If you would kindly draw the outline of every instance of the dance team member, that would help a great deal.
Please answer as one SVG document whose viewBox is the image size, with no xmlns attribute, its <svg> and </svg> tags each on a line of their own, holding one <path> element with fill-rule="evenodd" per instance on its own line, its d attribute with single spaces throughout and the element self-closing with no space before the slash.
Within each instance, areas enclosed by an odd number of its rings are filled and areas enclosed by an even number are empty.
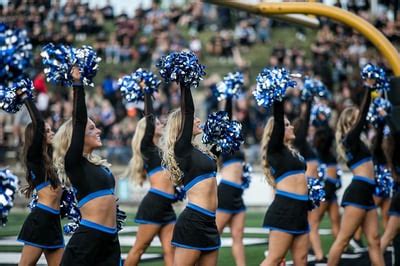
<svg viewBox="0 0 400 266">
<path fill-rule="evenodd" d="M 54 138 L 54 152 L 53 157 L 60 176 L 64 181 L 68 178 L 76 192 L 78 203 L 82 217 L 79 227 L 67 244 L 62 260 L 60 265 L 120 265 L 120 248 L 116 224 L 116 199 L 114 195 L 115 179 L 108 167 L 108 162 L 92 152 L 102 146 L 100 138 L 100 131 L 91 119 L 88 119 L 85 101 L 85 94 L 78 68 L 74 67 L 72 71 L 73 82 L 73 117 L 64 123 L 60 128 Z"/>
</svg>

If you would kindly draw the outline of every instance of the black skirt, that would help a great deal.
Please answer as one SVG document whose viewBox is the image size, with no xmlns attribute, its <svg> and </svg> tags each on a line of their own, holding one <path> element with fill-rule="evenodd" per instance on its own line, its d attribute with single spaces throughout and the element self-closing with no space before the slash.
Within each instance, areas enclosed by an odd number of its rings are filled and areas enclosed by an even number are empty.
<svg viewBox="0 0 400 266">
<path fill-rule="evenodd" d="M 400 216 L 400 190 L 393 195 L 393 196 L 391 200 L 391 204 L 389 210 L 389 215 L 392 216 Z"/>
<path fill-rule="evenodd" d="M 287 234 L 298 235 L 305 234 L 309 232 L 308 216 L 309 204 L 307 195 L 304 195 L 305 199 L 299 199 L 291 197 L 291 193 L 283 192 L 277 192 L 273 201 L 266 212 L 263 224 L 263 227 L 270 230 L 274 230 L 289 233 Z"/>
<path fill-rule="evenodd" d="M 172 204 L 174 201 L 172 194 L 168 194 L 155 189 L 151 189 L 146 195 L 141 202 L 137 213 L 135 218 L 135 222 L 141 224 L 154 224 L 163 225 L 173 223 L 176 221 L 176 215 L 173 209 Z"/>
<path fill-rule="evenodd" d="M 61 265 L 65 266 L 88 265 L 93 265 L 116 266 L 122 265 L 121 258 L 120 246 L 117 233 L 107 233 L 81 224 L 69 241 L 67 245 L 62 258 Z"/>
<path fill-rule="evenodd" d="M 218 211 L 230 214 L 236 214 L 245 211 L 246 209 L 242 196 L 243 194 L 243 190 L 240 185 L 229 181 L 221 180 L 221 182 L 218 186 L 218 207 L 217 211 Z"/>
<path fill-rule="evenodd" d="M 354 176 L 350 184 L 346 189 L 344 193 L 341 206 L 344 207 L 351 206 L 367 210 L 371 210 L 376 208 L 373 198 L 373 194 L 375 190 L 375 185 L 373 180 L 365 177 Z"/>
<path fill-rule="evenodd" d="M 337 189 L 337 182 L 340 182 L 333 179 L 325 179 L 325 184 L 324 188 L 325 192 L 325 201 L 328 203 L 335 201 L 337 201 L 337 197 L 336 193 Z"/>
<path fill-rule="evenodd" d="M 36 207 L 32 209 L 32 210 L 26 219 L 22 227 L 17 239 L 19 242 L 23 242 L 24 244 L 44 249 L 53 249 L 64 248 L 64 240 L 60 220 L 60 215 L 58 210 L 55 210 L 42 204 L 38 203 Z"/>
<path fill-rule="evenodd" d="M 172 241 L 172 245 L 180 248 L 193 249 L 203 251 L 210 251 L 220 249 L 220 236 L 216 225 L 215 218 L 209 211 L 195 205 L 189 203 L 185 210 L 180 215 L 174 228 Z"/>
</svg>

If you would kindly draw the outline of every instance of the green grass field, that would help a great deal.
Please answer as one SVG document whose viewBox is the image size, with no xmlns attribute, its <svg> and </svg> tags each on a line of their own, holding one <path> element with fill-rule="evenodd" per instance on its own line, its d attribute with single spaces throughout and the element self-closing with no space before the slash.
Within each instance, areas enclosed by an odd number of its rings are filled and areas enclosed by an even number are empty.
<svg viewBox="0 0 400 266">
<path fill-rule="evenodd" d="M 14 236 L 16 237 L 23 222 L 27 214 L 27 211 L 13 209 L 9 217 L 9 221 L 6 227 L 0 228 L 0 238 L 8 236 Z M 264 252 L 267 247 L 264 245 L 248 246 L 245 248 L 246 254 L 247 265 L 251 266 L 254 265 L 258 265 L 264 257 Z M 264 213 L 262 212 L 248 211 L 246 218 L 246 227 L 260 227 L 263 219 Z M 218 265 L 234 265 L 233 257 L 230 248 L 221 248 L 219 254 Z M 325 253 L 327 253 L 332 242 L 332 236 L 321 236 L 322 241 Z M 21 252 L 21 246 L 7 246 L 9 247 L 0 246 L 0 252 Z M 143 265 L 155 265 L 153 266 L 163 265 L 163 260 L 156 260 L 140 264 Z M 134 217 L 134 213 L 129 213 L 126 224 L 127 226 L 134 225 L 132 221 Z M 146 251 L 152 253 L 162 253 L 161 248 L 155 248 L 151 247 Z M 260 234 L 245 234 L 245 237 L 263 237 L 268 238 L 267 234 L 264 235 Z M 321 228 L 330 228 L 329 220 L 324 218 Z M 129 247 L 122 247 L 122 252 L 126 254 L 129 250 Z M 287 259 L 290 259 L 290 254 L 288 254 Z M 128 234 L 120 234 L 124 236 Z"/>
</svg>

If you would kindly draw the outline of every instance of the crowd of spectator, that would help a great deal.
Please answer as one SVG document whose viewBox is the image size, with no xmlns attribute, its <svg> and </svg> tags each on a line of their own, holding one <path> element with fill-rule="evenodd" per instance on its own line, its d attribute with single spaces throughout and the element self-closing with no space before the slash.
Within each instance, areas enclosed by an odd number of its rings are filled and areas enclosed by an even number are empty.
<svg viewBox="0 0 400 266">
<path fill-rule="evenodd" d="M 263 126 L 267 117 L 267 111 L 256 106 L 251 95 L 255 73 L 250 73 L 251 63 L 244 58 L 256 44 L 271 44 L 271 33 L 281 27 L 295 27 L 268 19 L 205 4 L 199 1 L 192 1 L 182 6 L 172 5 L 164 9 L 155 1 L 149 9 L 139 8 L 131 12 L 116 14 L 110 4 L 100 7 L 91 8 L 78 0 L 68 0 L 61 6 L 60 1 L 42 0 L 19 0 L 0 7 L 0 16 L 2 21 L 14 26 L 27 29 L 34 47 L 39 48 L 47 42 L 73 44 L 80 43 L 91 44 L 107 64 L 136 64 L 142 67 L 154 66 L 157 59 L 171 51 L 177 51 L 188 48 L 196 53 L 199 57 L 212 56 L 219 59 L 221 63 L 231 61 L 237 66 L 231 70 L 241 70 L 245 75 L 245 91 L 239 98 L 235 105 L 236 118 L 243 123 L 247 149 L 251 151 L 253 146 L 259 143 Z M 368 61 L 384 65 L 382 58 L 362 36 L 345 26 L 322 19 L 314 40 L 308 52 L 296 45 L 287 46 L 285 40 L 276 41 L 271 54 L 265 61 L 268 66 L 283 66 L 293 71 L 320 78 L 332 92 L 332 107 L 338 111 L 351 104 L 358 103 L 361 87 L 359 83 L 359 68 Z M 105 143 L 104 152 L 111 162 L 126 164 L 130 157 L 130 140 L 134 133 L 136 123 L 142 115 L 142 104 L 124 104 L 117 88 L 118 77 L 105 73 L 103 83 L 97 84 L 87 101 L 89 115 L 102 130 Z M 39 63 L 34 65 L 32 74 L 37 92 L 37 105 L 55 131 L 71 114 L 71 91 L 66 89 L 49 90 Z M 6 151 L 14 151 L 18 153 L 23 134 L 23 129 L 30 119 L 25 109 L 13 116 L 0 112 L 0 165 L 5 161 Z M 389 5 L 381 4 L 378 14 L 371 14 L 368 1 L 350 1 L 346 8 L 370 21 L 395 44 L 399 44 L 400 30 L 400 19 L 394 19 L 390 12 Z M 175 85 L 162 85 L 160 91 L 156 96 L 155 109 L 163 121 L 170 110 L 179 106 L 179 88 Z M 222 77 L 216 74 L 206 78 L 199 89 L 202 93 L 195 93 L 197 102 L 205 105 L 203 119 L 205 114 L 218 108 L 218 103 L 212 96 L 210 90 Z M 289 118 L 294 118 L 301 112 L 299 97 L 292 97 L 285 106 Z M 287 38 L 296 38 L 298 42 L 303 42 L 305 37 L 304 29 L 298 28 L 297 34 Z M 206 30 L 208 39 L 200 41 L 199 34 Z M 294 91 L 294 96 L 298 95 L 298 91 Z"/>
</svg>

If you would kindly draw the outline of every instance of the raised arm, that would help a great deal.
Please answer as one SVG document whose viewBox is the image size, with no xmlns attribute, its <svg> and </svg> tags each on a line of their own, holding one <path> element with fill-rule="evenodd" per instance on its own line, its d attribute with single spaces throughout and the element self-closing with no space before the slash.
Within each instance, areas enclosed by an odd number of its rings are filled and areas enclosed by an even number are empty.
<svg viewBox="0 0 400 266">
<path fill-rule="evenodd" d="M 233 101 L 232 98 L 227 98 L 226 101 L 225 106 L 225 110 L 228 114 L 230 120 L 232 120 L 233 105 Z"/>
<path fill-rule="evenodd" d="M 43 161 L 43 145 L 45 141 L 45 123 L 43 119 L 34 102 L 30 98 L 24 97 L 24 102 L 29 112 L 32 121 L 33 131 L 33 136 L 32 143 L 28 149 L 27 154 L 27 159 L 30 161 Z"/>
<path fill-rule="evenodd" d="M 376 136 L 374 142 L 373 141 L 372 151 L 374 159 L 377 163 L 382 164 L 386 163 L 385 156 L 385 155 L 382 148 L 383 137 L 384 125 L 379 125 L 377 129 Z"/>
<path fill-rule="evenodd" d="M 279 102 L 277 100 L 274 104 L 273 108 L 274 124 L 268 146 L 268 150 L 272 152 L 277 151 L 283 148 L 284 144 L 283 142 L 284 140 L 285 127 L 284 122 L 284 111 L 283 102 Z"/>
<path fill-rule="evenodd" d="M 356 122 L 353 127 L 346 135 L 346 141 L 349 143 L 358 142 L 360 139 L 360 135 L 365 125 L 366 121 L 366 117 L 368 113 L 369 108 L 371 101 L 371 93 L 367 88 L 364 96 L 363 101 L 360 107 L 360 111 Z"/>
<path fill-rule="evenodd" d="M 194 105 L 192 95 L 190 89 L 185 87 L 181 86 L 181 127 L 175 147 L 175 151 L 178 156 L 184 155 L 191 149 L 192 145 L 193 124 L 194 120 Z"/>
<path fill-rule="evenodd" d="M 295 133 L 296 137 L 295 139 L 296 145 L 297 146 L 304 145 L 306 142 L 308 131 L 310 120 L 310 115 L 312 103 L 312 101 L 307 101 L 306 104 L 306 108 L 304 116 L 301 118 L 301 122 L 299 127 L 298 128 Z"/>
<path fill-rule="evenodd" d="M 145 149 L 145 148 L 150 146 L 154 146 L 153 139 L 155 128 L 155 117 L 153 109 L 152 99 L 150 94 L 146 93 L 145 92 L 145 97 L 144 106 L 146 123 L 145 132 L 141 143 L 141 147 Z"/>
</svg>

